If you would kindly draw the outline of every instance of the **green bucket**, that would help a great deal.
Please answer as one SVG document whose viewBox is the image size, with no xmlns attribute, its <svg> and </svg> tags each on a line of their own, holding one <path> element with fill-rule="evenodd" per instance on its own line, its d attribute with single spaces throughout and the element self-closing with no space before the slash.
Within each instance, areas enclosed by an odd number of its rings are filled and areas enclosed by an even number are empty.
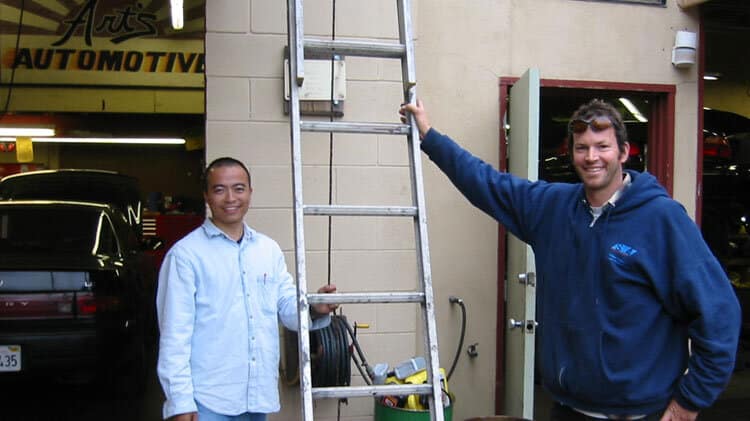
<svg viewBox="0 0 750 421">
<path fill-rule="evenodd" d="M 385 406 L 379 399 L 375 399 L 374 421 L 430 421 L 430 413 L 426 410 L 414 410 Z M 445 421 L 452 421 L 453 406 L 451 405 L 444 408 L 444 417 Z"/>
</svg>

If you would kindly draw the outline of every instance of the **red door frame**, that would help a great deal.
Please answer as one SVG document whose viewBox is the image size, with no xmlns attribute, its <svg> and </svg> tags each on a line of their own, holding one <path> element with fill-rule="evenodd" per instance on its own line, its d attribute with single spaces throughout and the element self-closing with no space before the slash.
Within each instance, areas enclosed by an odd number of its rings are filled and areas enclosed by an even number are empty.
<svg viewBox="0 0 750 421">
<path fill-rule="evenodd" d="M 703 186 L 703 151 L 704 147 L 703 142 L 704 116 L 703 108 L 704 106 L 704 90 L 705 60 L 706 50 L 705 46 L 706 39 L 704 27 L 704 17 L 701 13 L 699 34 L 698 65 L 698 108 L 697 112 L 698 116 L 697 137 L 696 141 L 697 147 L 696 174 L 696 192 L 695 221 L 700 226 L 702 222 Z"/>
<path fill-rule="evenodd" d="M 674 85 L 621 83 L 615 82 L 571 81 L 567 80 L 540 79 L 540 88 L 562 88 L 594 91 L 599 90 L 626 92 L 652 95 L 652 110 L 648 120 L 655 123 L 650 125 L 647 148 L 647 168 L 659 181 L 671 196 L 673 191 L 674 123 L 676 89 Z M 504 288 L 506 265 L 506 230 L 500 224 L 498 227 L 497 282 L 496 347 L 495 400 L 495 414 L 503 414 L 505 406 L 504 398 L 505 392 L 505 339 L 504 335 L 506 321 Z M 503 122 L 509 107 L 509 94 L 511 86 L 520 78 L 514 77 L 501 77 L 499 93 L 500 108 L 499 121 Z M 499 140 L 499 170 L 507 171 L 507 155 L 505 131 L 501 122 Z"/>
</svg>

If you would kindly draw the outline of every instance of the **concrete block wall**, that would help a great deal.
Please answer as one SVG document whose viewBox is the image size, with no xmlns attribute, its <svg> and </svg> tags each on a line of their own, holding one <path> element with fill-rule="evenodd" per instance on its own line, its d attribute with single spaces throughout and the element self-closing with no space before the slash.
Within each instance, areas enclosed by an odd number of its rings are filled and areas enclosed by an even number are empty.
<svg viewBox="0 0 750 421">
<path fill-rule="evenodd" d="M 283 110 L 283 51 L 286 44 L 286 5 L 278 0 L 208 0 L 206 11 L 206 161 L 222 156 L 232 156 L 245 162 L 251 170 L 254 193 L 247 223 L 277 240 L 284 251 L 290 273 L 295 272 L 292 210 L 291 157 L 288 119 Z M 310 204 L 326 204 L 331 191 L 334 204 L 367 205 L 410 205 L 411 201 L 406 138 L 402 136 L 335 135 L 303 133 L 302 145 L 304 202 Z M 417 282 L 413 223 L 410 219 L 336 217 L 331 224 L 330 280 L 342 291 L 376 291 L 415 290 Z M 369 363 L 386 362 L 393 365 L 422 352 L 421 344 L 417 344 L 419 313 L 416 305 L 345 305 L 342 310 L 350 321 L 369 324 L 369 328 L 360 330 L 358 336 Z M 398 122 L 397 108 L 402 101 L 400 62 L 346 57 L 347 95 L 344 105 L 344 121 Z M 396 6 L 384 7 L 382 2 L 339 2 L 337 6 L 335 36 L 397 41 L 398 36 Z M 329 277 L 328 217 L 304 217 L 308 285 L 311 290 L 325 284 Z M 309 36 L 332 37 L 333 3 L 329 0 L 306 0 L 305 5 L 305 31 Z M 274 420 L 299 419 L 299 386 L 281 385 L 282 411 L 270 418 Z M 372 419 L 373 399 L 352 399 L 341 410 L 343 420 Z M 317 401 L 316 420 L 337 420 L 336 401 Z M 354 384 L 363 384 L 357 370 L 353 366 Z M 329 168 L 331 144 L 333 148 L 333 165 Z"/>
</svg>

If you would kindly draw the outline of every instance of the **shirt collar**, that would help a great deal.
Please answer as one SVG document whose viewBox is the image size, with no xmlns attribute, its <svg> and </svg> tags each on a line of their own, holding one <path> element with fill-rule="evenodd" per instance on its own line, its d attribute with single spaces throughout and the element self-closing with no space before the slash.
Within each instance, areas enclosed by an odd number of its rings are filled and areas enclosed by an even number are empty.
<svg viewBox="0 0 750 421">
<path fill-rule="evenodd" d="M 603 213 L 605 208 L 610 207 L 614 207 L 617 200 L 619 200 L 623 193 L 631 184 L 632 180 L 630 174 L 626 172 L 623 179 L 623 183 L 621 187 L 616 191 L 612 195 L 609 200 L 599 207 L 594 207 L 589 204 L 589 211 L 593 218 L 589 226 L 592 227 L 598 219 Z"/>
<path fill-rule="evenodd" d="M 223 231 L 216 226 L 210 218 L 206 218 L 204 222 L 203 227 L 205 234 L 210 238 L 218 236 L 223 236 L 229 238 Z M 244 227 L 242 240 L 245 241 L 245 240 L 250 241 L 253 239 L 256 234 L 256 232 L 245 223 L 243 223 Z"/>
<path fill-rule="evenodd" d="M 629 173 L 625 172 L 625 174 L 621 188 L 616 191 L 610 198 L 607 202 L 612 206 L 615 206 L 616 201 L 619 200 L 623 193 L 630 185 L 632 181 Z"/>
</svg>

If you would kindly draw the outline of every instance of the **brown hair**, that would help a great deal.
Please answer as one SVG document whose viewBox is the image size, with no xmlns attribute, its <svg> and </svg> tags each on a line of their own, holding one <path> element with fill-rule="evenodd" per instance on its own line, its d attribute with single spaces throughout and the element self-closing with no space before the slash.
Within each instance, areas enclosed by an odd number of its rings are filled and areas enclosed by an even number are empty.
<svg viewBox="0 0 750 421">
<path fill-rule="evenodd" d="M 596 117 L 607 117 L 611 122 L 615 132 L 618 148 L 623 153 L 625 149 L 625 145 L 628 141 L 627 131 L 621 115 L 614 106 L 609 103 L 599 99 L 594 99 L 580 106 L 572 115 L 570 121 L 578 120 L 589 121 Z M 568 125 L 568 148 L 572 157 L 573 145 L 573 135 L 571 127 Z"/>
</svg>

